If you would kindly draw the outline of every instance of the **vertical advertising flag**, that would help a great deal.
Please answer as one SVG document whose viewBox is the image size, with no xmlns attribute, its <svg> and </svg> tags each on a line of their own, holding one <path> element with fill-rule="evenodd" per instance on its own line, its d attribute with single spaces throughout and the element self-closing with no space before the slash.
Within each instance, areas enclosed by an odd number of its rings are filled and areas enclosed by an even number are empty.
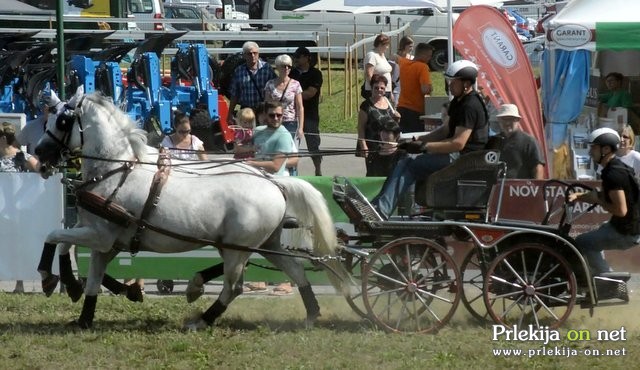
<svg viewBox="0 0 640 370">
<path fill-rule="evenodd" d="M 454 46 L 457 52 L 464 58 L 470 60 L 478 65 L 479 69 L 478 83 L 495 107 L 499 107 L 503 104 L 508 103 L 517 105 L 522 118 L 520 122 L 522 129 L 537 139 L 546 161 L 548 162 L 541 108 L 538 92 L 532 69 L 522 44 L 507 18 L 499 12 L 496 8 L 484 5 L 470 7 L 461 13 L 454 26 L 453 33 Z M 545 166 L 545 176 L 548 176 L 548 166 Z"/>
</svg>

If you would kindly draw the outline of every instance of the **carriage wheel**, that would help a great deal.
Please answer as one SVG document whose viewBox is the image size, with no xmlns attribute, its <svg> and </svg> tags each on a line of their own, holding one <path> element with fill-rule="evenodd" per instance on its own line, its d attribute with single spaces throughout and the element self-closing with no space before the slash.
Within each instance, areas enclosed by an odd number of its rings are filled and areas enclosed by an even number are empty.
<svg viewBox="0 0 640 370">
<path fill-rule="evenodd" d="M 467 310 L 474 318 L 483 323 L 491 322 L 492 320 L 487 311 L 483 297 L 484 278 L 478 257 L 478 253 L 477 248 L 473 247 L 465 257 L 460 268 L 462 279 L 461 301 Z"/>
<path fill-rule="evenodd" d="M 172 293 L 174 288 L 174 281 L 172 280 L 157 280 L 156 285 L 157 288 L 160 295 L 167 295 Z"/>
<path fill-rule="evenodd" d="M 559 327 L 569 316 L 575 304 L 577 287 L 575 275 L 565 258 L 548 246 L 534 243 L 522 243 L 500 254 L 489 266 L 484 282 L 484 300 L 489 314 L 496 323 L 509 326 L 516 324 L 522 328 L 532 324 L 536 327 L 548 326 L 553 329 Z"/>
<path fill-rule="evenodd" d="M 348 304 L 359 317 L 364 318 L 368 318 L 364 305 L 362 291 L 362 278 L 363 260 L 365 257 L 358 256 L 351 253 L 345 252 L 343 255 L 345 267 L 352 277 L 355 282 L 361 284 L 351 287 L 350 295 L 346 296 L 345 297 Z"/>
<path fill-rule="evenodd" d="M 459 289 L 461 282 L 459 269 L 445 248 L 434 241 L 420 238 L 403 238 L 392 241 L 374 253 L 363 269 L 363 293 L 364 304 L 370 317 L 384 329 L 394 332 L 414 332 L 425 333 L 435 331 L 445 325 L 453 315 L 460 299 Z"/>
</svg>

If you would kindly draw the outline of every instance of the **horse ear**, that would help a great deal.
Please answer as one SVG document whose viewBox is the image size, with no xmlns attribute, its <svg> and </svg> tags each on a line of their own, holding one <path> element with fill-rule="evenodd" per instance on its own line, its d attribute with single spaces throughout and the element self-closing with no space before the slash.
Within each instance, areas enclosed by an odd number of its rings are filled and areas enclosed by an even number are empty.
<svg viewBox="0 0 640 370">
<path fill-rule="evenodd" d="M 71 107 L 76 107 L 78 103 L 84 95 L 84 89 L 83 85 L 80 85 L 77 89 L 75 93 L 68 102 L 67 105 Z"/>
</svg>

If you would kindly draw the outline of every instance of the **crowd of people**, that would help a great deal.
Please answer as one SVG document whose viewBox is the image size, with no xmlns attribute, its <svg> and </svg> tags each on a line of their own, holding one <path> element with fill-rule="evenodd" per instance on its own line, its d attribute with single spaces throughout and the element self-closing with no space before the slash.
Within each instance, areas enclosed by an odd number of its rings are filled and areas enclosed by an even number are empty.
<svg viewBox="0 0 640 370">
<path fill-rule="evenodd" d="M 443 106 L 441 126 L 424 134 L 425 102 L 433 91 L 429 63 L 434 50 L 429 44 L 417 43 L 407 36 L 401 39 L 396 53 L 387 59 L 390 37 L 380 33 L 375 39 L 372 50 L 363 58 L 364 81 L 357 123 L 357 156 L 365 157 L 366 176 L 386 177 L 383 187 L 371 203 L 385 220 L 392 216 L 401 196 L 407 193 L 416 181 L 425 178 L 450 164 L 454 154 L 487 149 L 498 149 L 507 167 L 506 178 L 543 179 L 545 160 L 536 139 L 522 130 L 519 106 L 507 103 L 495 108 L 497 125 L 491 126 L 488 101 L 477 88 L 478 67 L 469 60 L 459 60 L 448 66 L 444 76 L 452 100 Z M 268 173 L 279 176 L 297 176 L 298 151 L 301 140 L 305 140 L 313 162 L 316 176 L 322 176 L 322 154 L 320 150 L 320 93 L 323 82 L 322 74 L 315 66 L 316 58 L 306 47 L 299 47 L 292 56 L 284 54 L 275 58 L 275 70 L 261 58 L 258 44 L 248 41 L 242 47 L 244 62 L 235 69 L 230 87 L 228 124 L 234 131 L 234 157 Z M 635 134 L 629 126 L 623 126 L 619 132 L 609 129 L 593 132 L 590 142 L 592 159 L 602 167 L 603 191 L 571 195 L 571 199 L 600 204 L 613 215 L 611 221 L 594 231 L 576 238 L 576 245 L 586 256 L 595 273 L 609 271 L 608 266 L 600 254 L 603 248 L 627 248 L 640 242 L 640 230 L 633 226 L 640 220 L 640 210 L 637 204 L 640 194 L 631 180 L 640 173 L 640 154 L 634 150 Z M 174 132 L 164 137 L 161 145 L 169 149 L 170 156 L 182 160 L 207 160 L 203 143 L 196 134 L 198 129 L 206 128 L 209 121 L 202 110 L 195 110 L 189 115 L 175 110 L 173 121 Z M 0 164 L 0 172 L 15 172 L 37 170 L 37 159 L 29 154 L 34 146 L 26 133 L 37 128 L 32 137 L 39 137 L 44 130 L 45 114 L 38 124 L 29 125 L 25 133 L 23 144 L 27 144 L 28 153 L 20 151 L 15 139 L 15 128 L 4 122 L 0 136 L 0 148 L 3 152 Z M 628 106 L 628 95 L 619 89 L 620 75 L 613 73 L 605 77 L 610 92 L 601 96 L 601 102 L 609 108 Z M 265 282 L 246 283 L 245 291 L 266 291 Z M 273 291 L 291 294 L 291 286 L 284 284 Z M 409 140 L 401 140 L 401 133 L 421 133 Z M 25 290 L 19 281 L 14 291 L 19 292 Z"/>
</svg>

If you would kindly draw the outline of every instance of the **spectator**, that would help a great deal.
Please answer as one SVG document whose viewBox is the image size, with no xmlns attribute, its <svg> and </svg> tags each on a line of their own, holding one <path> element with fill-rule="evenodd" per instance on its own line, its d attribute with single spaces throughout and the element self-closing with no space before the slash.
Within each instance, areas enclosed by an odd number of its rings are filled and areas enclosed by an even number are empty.
<svg viewBox="0 0 640 370">
<path fill-rule="evenodd" d="M 520 124 L 521 117 L 517 106 L 513 104 L 503 104 L 498 112 L 497 117 L 501 130 L 498 148 L 501 152 L 501 158 L 507 165 L 507 178 L 530 179 L 544 179 L 544 159 L 536 139 L 532 136 L 522 131 Z"/>
<path fill-rule="evenodd" d="M 323 79 L 322 73 L 315 67 L 317 60 L 306 47 L 300 47 L 294 52 L 295 67 L 290 73 L 290 77 L 300 82 L 302 90 L 302 95 L 304 111 L 304 125 L 303 129 L 308 150 L 314 165 L 316 176 L 322 176 L 321 165 L 322 157 L 319 153 L 319 147 L 321 142 L 319 130 L 319 106 L 321 90 Z"/>
<path fill-rule="evenodd" d="M 599 205 L 606 211 L 612 214 L 610 220 L 602 225 L 598 229 L 581 234 L 575 240 L 575 245 L 585 256 L 594 276 L 611 271 L 602 253 L 603 250 L 628 249 L 640 243 L 640 221 L 638 205 L 639 190 L 630 167 L 626 166 L 620 159 L 616 157 L 616 152 L 620 144 L 620 138 L 617 132 L 609 128 L 600 128 L 592 131 L 588 138 L 590 146 L 589 153 L 592 160 L 602 166 L 602 191 L 595 190 L 584 193 L 571 193 L 567 196 L 569 201 L 581 201 Z"/>
<path fill-rule="evenodd" d="M 244 159 L 253 157 L 254 149 L 252 144 L 253 138 L 253 131 L 256 126 L 256 117 L 254 111 L 250 108 L 244 108 L 237 112 L 235 121 L 236 125 L 232 126 L 234 133 L 234 159 Z"/>
<path fill-rule="evenodd" d="M 628 125 L 624 125 L 624 126 L 620 131 L 621 141 L 619 150 L 616 152 L 621 161 L 629 167 L 633 168 L 636 177 L 640 177 L 640 153 L 634 149 L 635 145 L 635 136 L 632 128 Z"/>
<path fill-rule="evenodd" d="M 629 92 L 623 88 L 623 83 L 624 77 L 621 73 L 615 72 L 611 72 L 606 76 L 605 81 L 608 92 L 599 94 L 600 110 L 600 115 L 606 117 L 609 109 L 614 109 L 618 107 L 627 108 L 632 107 L 632 98 Z"/>
<path fill-rule="evenodd" d="M 214 131 L 214 125 L 208 110 L 204 108 L 194 108 L 189 115 L 189 122 L 190 120 L 192 134 L 202 140 L 204 150 L 208 151 L 212 151 L 216 149 L 216 135 Z"/>
<path fill-rule="evenodd" d="M 298 145 L 303 135 L 304 125 L 304 110 L 302 96 L 302 89 L 300 83 L 296 80 L 289 77 L 289 74 L 293 67 L 292 60 L 288 55 L 283 54 L 278 56 L 275 61 L 278 77 L 272 80 L 268 81 L 265 87 L 265 101 L 270 102 L 279 101 L 283 107 L 283 119 L 282 124 L 291 134 Z M 297 170 L 293 167 L 290 174 L 294 175 L 297 174 Z"/>
<path fill-rule="evenodd" d="M 465 153 L 485 148 L 488 138 L 488 122 L 487 111 L 481 98 L 474 88 L 478 72 L 477 65 L 467 60 L 459 60 L 450 65 L 445 73 L 449 88 L 454 98 L 450 104 L 448 115 L 449 123 L 413 141 L 400 144 L 399 148 L 415 154 L 424 153 L 412 158 L 407 158 L 399 161 L 391 176 L 387 178 L 380 193 L 371 201 L 383 218 L 388 218 L 396 207 L 399 195 L 404 194 L 415 182 L 417 178 L 422 178 L 430 175 L 434 172 L 447 166 L 450 162 L 450 154 L 457 152 Z M 407 86 L 403 84 L 403 91 Z"/>
<path fill-rule="evenodd" d="M 386 177 L 390 175 L 395 167 L 399 159 L 403 156 L 403 152 L 397 150 L 397 146 L 400 135 L 400 127 L 396 121 L 387 116 L 383 116 L 381 119 L 381 128 L 379 132 L 379 136 L 380 144 L 378 150 L 370 153 L 370 172 L 367 173 L 367 176 L 371 176 Z"/>
<path fill-rule="evenodd" d="M 259 126 L 255 129 L 253 141 L 256 149 L 256 159 L 247 161 L 248 164 L 274 174 L 283 175 L 285 171 L 287 155 L 294 150 L 291 140 L 291 136 L 288 132 L 282 125 L 283 110 L 282 105 L 278 102 L 267 102 L 265 106 L 267 115 L 266 126 Z"/>
<path fill-rule="evenodd" d="M 29 154 L 22 152 L 19 148 L 19 144 L 16 140 L 16 129 L 14 125 L 7 122 L 2 122 L 0 130 L 0 152 L 1 156 L 0 161 L 0 172 L 19 172 L 38 171 L 39 164 L 36 158 Z M 13 293 L 24 293 L 24 284 L 22 280 L 17 280 Z"/>
<path fill-rule="evenodd" d="M 278 72 L 278 77 L 272 80 L 268 81 L 264 89 L 266 102 L 280 102 L 283 108 L 283 117 L 282 124 L 292 135 L 294 139 L 303 137 L 304 119 L 304 110 L 302 96 L 302 90 L 300 82 L 288 76 L 293 67 L 291 57 L 284 54 L 278 56 L 275 61 L 276 68 Z"/>
<path fill-rule="evenodd" d="M 397 58 L 400 69 L 400 80 L 402 87 L 400 94 L 398 105 L 398 110 L 402 116 L 400 121 L 400 125 L 402 132 L 422 132 L 424 126 L 420 118 L 425 112 L 425 97 L 432 93 L 432 85 L 430 73 L 428 65 L 433 53 L 433 47 L 425 43 L 419 43 L 416 48 L 415 56 L 413 60 L 402 57 Z"/>
<path fill-rule="evenodd" d="M 366 99 L 372 95 L 372 87 L 370 82 L 374 74 L 382 75 L 387 79 L 387 85 L 385 91 L 385 96 L 393 101 L 391 81 L 392 81 L 391 77 L 392 67 L 387 60 L 385 54 L 390 45 L 390 40 L 389 36 L 380 33 L 374 40 L 374 49 L 366 54 L 363 61 L 364 67 L 364 91 L 362 97 Z"/>
<path fill-rule="evenodd" d="M 230 97 L 229 106 L 228 125 L 233 124 L 233 113 L 237 104 L 242 108 L 255 108 L 259 102 L 264 101 L 264 89 L 267 82 L 277 77 L 270 65 L 259 58 L 259 46 L 254 42 L 248 41 L 243 44 L 243 53 L 245 60 L 245 64 L 239 65 L 235 70 L 232 79 L 229 93 Z"/>
<path fill-rule="evenodd" d="M 169 149 L 169 152 L 172 158 L 183 160 L 207 160 L 207 156 L 204 152 L 203 142 L 197 137 L 191 133 L 191 126 L 189 118 L 186 114 L 180 111 L 174 111 L 174 133 L 165 137 L 161 144 L 164 147 Z"/>
<path fill-rule="evenodd" d="M 403 36 L 400 40 L 398 44 L 398 48 L 396 53 L 393 57 L 391 63 L 393 60 L 392 83 L 392 92 L 394 97 L 394 101 L 397 106 L 399 101 L 399 97 L 401 89 L 400 74 L 400 68 L 397 62 L 399 57 L 401 57 L 409 60 L 413 60 L 414 56 L 413 55 L 414 43 L 413 39 L 409 36 Z"/>
<path fill-rule="evenodd" d="M 370 158 L 371 153 L 376 152 L 379 146 L 379 132 L 382 126 L 382 120 L 385 116 L 396 120 L 400 120 L 400 115 L 393 107 L 390 101 L 386 98 L 385 93 L 388 81 L 383 75 L 374 74 L 371 80 L 370 84 L 373 88 L 371 97 L 365 100 L 361 103 L 358 115 L 358 152 L 355 154 L 366 158 L 367 176 L 370 176 L 372 158 Z"/>
<path fill-rule="evenodd" d="M 287 163 L 287 155 L 295 151 L 295 146 L 289 133 L 282 125 L 283 110 L 282 105 L 278 102 L 267 102 L 265 105 L 266 117 L 266 126 L 258 126 L 254 132 L 254 143 L 256 150 L 256 160 L 250 160 L 245 163 L 274 174 L 279 175 L 284 175 Z M 280 295 L 292 293 L 292 288 L 290 283 L 284 283 L 275 287 L 273 293 Z M 246 286 L 251 290 L 261 290 L 267 286 L 257 282 L 256 289 L 252 289 L 252 285 Z"/>
</svg>

